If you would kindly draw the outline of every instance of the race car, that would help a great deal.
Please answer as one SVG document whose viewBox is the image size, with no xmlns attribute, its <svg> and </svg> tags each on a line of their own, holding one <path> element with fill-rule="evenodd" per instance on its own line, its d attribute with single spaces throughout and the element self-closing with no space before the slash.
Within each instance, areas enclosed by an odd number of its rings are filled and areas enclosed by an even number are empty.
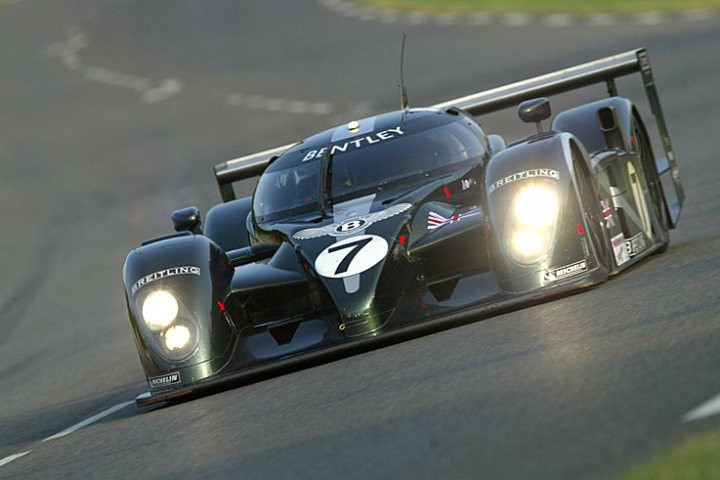
<svg viewBox="0 0 720 480">
<path fill-rule="evenodd" d="M 171 214 L 175 232 L 146 241 L 127 255 L 123 275 L 129 318 L 150 391 L 137 397 L 138 405 L 177 400 L 214 389 L 250 382 L 476 320 L 593 286 L 668 247 L 669 231 L 677 225 L 684 194 L 646 52 L 639 49 L 426 108 L 409 108 L 351 121 L 290 145 L 225 162 L 214 167 L 223 202 L 208 210 L 203 226 L 198 208 L 183 208 Z M 649 132 L 633 102 L 618 95 L 614 78 L 640 72 L 665 155 L 655 158 Z M 476 118 L 489 112 L 517 106 L 520 120 L 537 124 L 537 133 L 509 144 L 501 135 L 487 133 Z M 544 128 L 551 115 L 549 96 L 604 81 L 610 96 L 562 111 Z M 259 177 L 252 197 L 235 198 L 233 182 Z"/>
</svg>

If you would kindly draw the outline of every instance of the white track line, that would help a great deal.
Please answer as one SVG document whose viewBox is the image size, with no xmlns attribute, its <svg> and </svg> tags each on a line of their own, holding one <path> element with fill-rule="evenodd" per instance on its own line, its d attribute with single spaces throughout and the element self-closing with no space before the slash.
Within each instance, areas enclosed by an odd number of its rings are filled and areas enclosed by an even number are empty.
<svg viewBox="0 0 720 480">
<path fill-rule="evenodd" d="M 274 97 L 267 97 L 255 94 L 247 94 L 239 92 L 227 94 L 225 102 L 228 106 L 238 107 L 242 107 L 273 112 L 280 112 L 296 114 L 325 115 L 329 115 L 333 113 L 333 108 L 331 104 L 327 102 L 311 102 L 299 100 L 293 100 Z"/>
<path fill-rule="evenodd" d="M 682 416 L 683 423 L 701 419 L 713 415 L 720 414 L 720 394 L 705 402 L 689 412 Z"/>
<path fill-rule="evenodd" d="M 134 401 L 126 401 L 109 408 L 95 415 L 73 425 L 49 437 L 45 438 L 42 442 L 53 440 L 67 435 L 96 422 L 134 403 Z M 8 464 L 32 452 L 30 450 L 22 452 L 0 459 L 0 467 Z"/>
<path fill-rule="evenodd" d="M 413 26 L 427 24 L 443 27 L 501 25 L 507 27 L 525 27 L 531 25 L 537 25 L 550 28 L 562 28 L 581 25 L 600 27 L 623 25 L 654 26 L 675 21 L 695 22 L 713 19 L 718 15 L 718 10 L 700 9 L 678 12 L 649 11 L 643 13 L 614 15 L 605 13 L 569 15 L 560 13 L 533 15 L 526 13 L 493 13 L 480 11 L 475 13 L 465 14 L 440 13 L 436 14 L 428 14 L 417 12 L 386 11 L 370 7 L 361 7 L 347 0 L 316 0 L 319 4 L 344 17 L 365 21 L 377 21 L 389 24 L 403 24 Z"/>
<path fill-rule="evenodd" d="M 5 465 L 30 453 L 32 452 L 30 451 L 26 451 L 21 453 L 16 454 L 6 457 L 1 460 L 0 461 L 0 467 Z"/>
<path fill-rule="evenodd" d="M 530 25 L 533 21 L 533 16 L 529 14 L 523 13 L 514 13 L 510 14 L 506 14 L 501 16 L 501 21 L 503 25 L 511 27 L 522 27 Z"/>
<path fill-rule="evenodd" d="M 709 10 L 697 9 L 699 10 L 692 10 L 684 13 L 683 16 L 685 21 L 693 22 L 706 20 L 713 19 L 715 16 L 716 12 Z"/>
<path fill-rule="evenodd" d="M 88 36 L 73 27 L 67 30 L 65 41 L 50 44 L 46 49 L 48 55 L 59 58 L 64 66 L 69 70 L 80 70 L 84 76 L 88 80 L 123 89 L 134 91 L 140 94 L 142 100 L 147 103 L 155 103 L 169 98 L 180 93 L 183 88 L 183 82 L 177 78 L 168 78 L 158 83 L 146 78 L 114 71 L 103 67 L 88 65 L 84 65 L 80 56 L 79 52 L 89 46 Z"/>
<path fill-rule="evenodd" d="M 610 26 L 615 25 L 619 23 L 618 19 L 614 16 L 610 14 L 602 13 L 598 13 L 596 14 L 592 14 L 587 17 L 587 22 L 589 26 L 599 27 L 606 26 Z"/>
<path fill-rule="evenodd" d="M 572 25 L 576 23 L 574 17 L 568 14 L 552 14 L 544 17 L 543 22 L 547 27 L 557 28 L 561 28 L 566 27 Z"/>
<path fill-rule="evenodd" d="M 664 23 L 666 18 L 664 13 L 659 11 L 650 11 L 638 15 L 635 22 L 636 25 L 651 26 L 658 25 Z"/>
<path fill-rule="evenodd" d="M 82 421 L 67 428 L 43 440 L 43 442 L 59 438 L 67 435 L 96 422 L 103 418 L 116 412 L 134 403 L 134 401 L 128 401 L 118 404 L 99 413 Z"/>
</svg>

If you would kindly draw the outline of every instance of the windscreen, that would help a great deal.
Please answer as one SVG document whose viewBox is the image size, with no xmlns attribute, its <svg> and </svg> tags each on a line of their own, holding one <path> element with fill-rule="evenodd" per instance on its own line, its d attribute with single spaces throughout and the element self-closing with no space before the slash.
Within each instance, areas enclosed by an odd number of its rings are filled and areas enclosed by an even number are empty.
<svg viewBox="0 0 720 480">
<path fill-rule="evenodd" d="M 274 220 L 318 208 L 321 197 L 321 189 L 327 189 L 324 200 L 330 204 L 378 191 L 427 182 L 428 178 L 452 172 L 467 162 L 475 161 L 486 154 L 482 131 L 477 124 L 466 118 L 415 132 L 408 129 L 391 140 L 344 151 L 329 145 L 326 151 L 333 151 L 326 174 L 321 173 L 322 163 L 318 157 L 308 161 L 288 162 L 293 165 L 284 169 L 270 169 L 263 174 L 255 191 L 254 210 L 260 221 Z M 306 151 L 300 150 L 294 154 L 303 159 Z M 321 181 L 320 174 L 326 176 Z"/>
<path fill-rule="evenodd" d="M 270 218 L 282 217 L 281 213 L 285 212 L 289 216 L 295 213 L 318 207 L 320 187 L 319 175 L 320 169 L 320 161 L 314 161 L 283 169 L 263 173 L 256 188 L 253 207 L 256 215 L 260 217 L 262 222 L 265 217 Z"/>
<path fill-rule="evenodd" d="M 380 145 L 345 153 L 338 153 L 333 156 L 331 167 L 331 189 L 328 196 L 335 201 L 345 200 L 353 196 L 363 195 L 375 190 L 387 190 L 395 186 L 426 182 L 429 177 L 435 176 L 454 171 L 459 165 L 484 155 L 485 149 L 478 137 L 478 128 L 468 121 L 450 123 L 412 134 L 403 136 Z"/>
</svg>

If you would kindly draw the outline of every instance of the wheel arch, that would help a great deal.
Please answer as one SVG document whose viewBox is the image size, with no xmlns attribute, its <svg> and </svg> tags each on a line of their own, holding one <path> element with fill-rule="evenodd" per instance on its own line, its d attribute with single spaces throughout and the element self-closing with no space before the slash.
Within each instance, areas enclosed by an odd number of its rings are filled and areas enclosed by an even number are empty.
<svg viewBox="0 0 720 480">
<path fill-rule="evenodd" d="M 496 155 L 488 162 L 485 179 L 485 190 L 487 198 L 487 213 L 492 236 L 491 247 L 493 251 L 490 257 L 493 271 L 499 283 L 504 289 L 517 292 L 531 291 L 549 285 L 544 276 L 545 272 L 590 260 L 588 266 L 582 269 L 589 271 L 591 284 L 603 281 L 607 276 L 607 261 L 601 245 L 597 247 L 588 246 L 588 231 L 594 231 L 599 238 L 602 234 L 599 225 L 599 203 L 593 196 L 594 192 L 587 153 L 579 140 L 570 133 L 545 132 L 517 143 Z M 530 263 L 522 263 L 512 259 L 510 240 L 513 230 L 511 216 L 516 197 L 524 186 L 539 182 L 554 184 L 559 196 L 560 213 L 554 230 L 552 244 L 544 258 Z M 594 223 L 588 223 L 584 212 L 593 207 L 596 211 L 592 218 Z"/>
<path fill-rule="evenodd" d="M 565 110 L 554 117 L 551 128 L 559 132 L 566 132 L 571 133 L 580 140 L 589 154 L 610 148 L 601 129 L 597 112 L 606 107 L 612 108 L 617 114 L 617 118 L 623 137 L 625 145 L 631 146 L 631 133 L 635 108 L 631 101 L 622 97 L 611 97 Z"/>
</svg>

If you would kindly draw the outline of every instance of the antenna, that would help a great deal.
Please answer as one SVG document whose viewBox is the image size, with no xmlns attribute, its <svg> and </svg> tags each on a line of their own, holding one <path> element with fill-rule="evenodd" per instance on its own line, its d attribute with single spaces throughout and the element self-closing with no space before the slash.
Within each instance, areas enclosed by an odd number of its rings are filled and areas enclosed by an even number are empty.
<svg viewBox="0 0 720 480">
<path fill-rule="evenodd" d="M 400 82 L 401 104 L 401 108 L 403 112 L 403 118 L 404 120 L 409 108 L 409 104 L 407 95 L 407 91 L 404 82 L 404 55 L 406 36 L 407 35 L 403 34 L 401 49 L 400 78 Z"/>
</svg>

